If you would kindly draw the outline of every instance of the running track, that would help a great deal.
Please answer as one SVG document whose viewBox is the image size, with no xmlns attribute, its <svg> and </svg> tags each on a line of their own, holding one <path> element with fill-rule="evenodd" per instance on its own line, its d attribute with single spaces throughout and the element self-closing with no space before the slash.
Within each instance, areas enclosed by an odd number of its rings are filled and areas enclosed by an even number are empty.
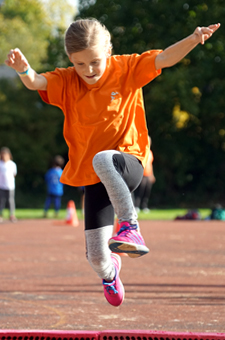
<svg viewBox="0 0 225 340">
<path fill-rule="evenodd" d="M 105 300 L 100 280 L 90 268 L 85 256 L 85 248 L 83 222 L 76 228 L 49 220 L 25 220 L 14 224 L 6 223 L 0 224 L 0 328 L 15 330 L 78 330 L 94 331 L 111 330 L 151 330 L 175 332 L 212 332 L 225 333 L 225 222 L 201 221 L 141 221 L 140 226 L 147 245 L 150 249 L 150 254 L 137 259 L 122 257 L 121 277 L 126 293 L 124 304 L 117 308 L 110 306 Z"/>
</svg>

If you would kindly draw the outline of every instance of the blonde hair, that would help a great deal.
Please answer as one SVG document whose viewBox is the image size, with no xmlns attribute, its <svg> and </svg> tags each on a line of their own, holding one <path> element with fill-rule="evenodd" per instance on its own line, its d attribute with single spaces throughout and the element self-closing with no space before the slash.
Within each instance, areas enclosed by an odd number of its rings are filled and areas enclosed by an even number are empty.
<svg viewBox="0 0 225 340">
<path fill-rule="evenodd" d="M 110 34 L 106 27 L 97 20 L 92 18 L 88 19 L 79 19 L 72 23 L 66 31 L 65 36 L 65 50 L 68 56 L 69 56 L 73 53 L 79 52 L 84 50 L 88 48 L 92 48 L 98 46 L 102 44 L 105 50 L 107 56 L 111 55 L 112 46 Z"/>
</svg>

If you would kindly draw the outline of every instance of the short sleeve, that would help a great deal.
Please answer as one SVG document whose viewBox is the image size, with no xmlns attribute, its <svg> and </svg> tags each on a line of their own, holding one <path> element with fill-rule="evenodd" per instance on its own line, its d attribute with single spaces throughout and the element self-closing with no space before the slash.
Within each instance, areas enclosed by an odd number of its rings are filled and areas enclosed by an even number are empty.
<svg viewBox="0 0 225 340">
<path fill-rule="evenodd" d="M 60 69 L 55 69 L 55 71 L 44 73 L 41 74 L 46 78 L 48 83 L 47 86 L 47 90 L 45 91 L 38 91 L 39 95 L 41 96 L 42 100 L 48 104 L 49 104 L 60 107 L 62 110 L 63 98 L 63 84 L 64 82 L 62 73 Z"/>
<path fill-rule="evenodd" d="M 137 54 L 132 54 L 129 62 L 129 66 L 131 69 L 132 80 L 136 88 L 140 88 L 144 86 L 150 82 L 159 75 L 161 74 L 161 69 L 157 70 L 156 71 L 155 64 L 155 59 L 158 54 L 162 52 L 162 50 L 152 50 L 144 52 L 141 55 Z"/>
</svg>

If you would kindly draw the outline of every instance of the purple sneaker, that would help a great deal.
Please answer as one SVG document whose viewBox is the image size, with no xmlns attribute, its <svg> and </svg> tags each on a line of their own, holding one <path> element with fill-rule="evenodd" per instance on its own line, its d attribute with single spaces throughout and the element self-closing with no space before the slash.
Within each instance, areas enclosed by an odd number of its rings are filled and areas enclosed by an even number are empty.
<svg viewBox="0 0 225 340">
<path fill-rule="evenodd" d="M 127 222 L 122 222 L 120 226 L 120 229 L 116 236 L 113 237 L 109 239 L 109 247 L 112 252 L 119 253 L 127 253 L 130 257 L 134 258 L 139 257 L 148 253 L 150 251 L 149 250 L 146 246 L 143 238 L 139 232 L 137 231 L 138 227 L 137 225 L 131 225 Z"/>
<path fill-rule="evenodd" d="M 112 260 L 115 266 L 115 269 L 116 273 L 114 279 L 110 282 L 105 281 L 104 278 L 102 281 L 104 289 L 104 294 L 108 302 L 112 305 L 117 307 L 117 306 L 121 305 L 124 299 L 125 294 L 123 285 L 119 277 L 119 273 L 121 268 L 121 260 L 119 255 L 115 254 L 111 254 Z"/>
</svg>

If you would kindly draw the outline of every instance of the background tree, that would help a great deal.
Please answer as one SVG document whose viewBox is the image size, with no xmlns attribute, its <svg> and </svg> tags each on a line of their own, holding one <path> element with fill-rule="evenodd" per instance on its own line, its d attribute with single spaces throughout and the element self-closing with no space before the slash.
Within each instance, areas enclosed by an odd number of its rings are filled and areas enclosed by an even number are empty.
<svg viewBox="0 0 225 340">
<path fill-rule="evenodd" d="M 63 114 L 59 109 L 43 103 L 37 92 L 28 91 L 21 82 L 15 72 L 15 78 L 11 79 L 0 79 L 0 146 L 8 146 L 12 151 L 14 159 L 18 166 L 18 174 L 16 180 L 16 186 L 17 206 L 21 207 L 31 207 L 43 205 L 45 193 L 45 189 L 44 174 L 49 167 L 52 159 L 56 154 L 61 154 L 67 160 L 67 147 L 64 141 L 62 132 L 63 128 Z M 48 13 L 50 12 L 52 16 L 46 16 L 46 7 L 40 1 L 34 0 L 21 0 L 17 1 L 5 0 L 1 9 L 0 32 L 1 62 L 5 61 L 8 51 L 12 48 L 19 47 L 23 52 L 34 69 L 40 72 L 54 69 L 56 67 L 64 67 L 68 66 L 68 58 L 65 54 L 63 44 L 64 26 L 64 21 L 60 21 L 56 27 L 55 12 L 51 10 L 52 2 L 48 3 Z M 65 8 L 69 9 L 63 1 L 64 14 L 68 13 Z"/>
<path fill-rule="evenodd" d="M 0 19 L 0 48 L 1 52 L 0 57 L 0 64 L 3 64 L 7 54 L 11 48 L 19 47 L 26 56 L 33 68 L 40 70 L 41 66 L 41 60 L 47 56 L 48 39 L 49 37 L 51 28 L 42 4 L 36 0 L 5 0 L 1 8 Z"/>
<path fill-rule="evenodd" d="M 154 170 L 157 180 L 154 186 L 151 198 L 151 206 L 209 206 L 217 202 L 224 204 L 225 162 L 225 126 L 224 97 L 225 81 L 223 76 L 225 69 L 225 34 L 223 25 L 204 46 L 198 46 L 175 67 L 163 70 L 162 75 L 144 88 L 145 102 L 148 127 L 153 142 L 152 147 L 155 159 Z M 12 80 L 0 78 L 0 146 L 6 145 L 11 148 L 15 160 L 18 165 L 17 188 L 17 206 L 42 206 L 45 192 L 44 174 L 52 157 L 60 152 L 67 159 L 67 147 L 62 137 L 63 121 L 63 113 L 57 108 L 44 104 L 37 93 L 27 90 L 17 77 Z M 163 49 L 192 33 L 196 27 L 222 21 L 225 13 L 225 8 L 222 0 L 204 1 L 191 0 L 187 2 L 176 0 L 169 3 L 165 0 L 96 0 L 80 0 L 80 17 L 95 17 L 105 24 L 111 33 L 114 47 L 114 54 L 139 53 L 149 49 Z M 54 15 L 46 15 L 46 9 L 39 0 L 5 0 L 0 12 L 0 65 L 4 61 L 9 49 L 19 47 L 24 52 L 33 68 L 39 72 L 52 70 L 56 67 L 67 67 L 70 63 L 64 51 L 64 28 L 62 22 L 54 19 L 58 14 L 58 8 L 47 9 Z M 59 0 L 55 0 L 54 3 L 63 3 Z M 68 11 L 65 7 L 62 12 Z"/>
<path fill-rule="evenodd" d="M 224 49 L 225 43 L 224 26 L 203 46 L 198 46 L 185 58 L 177 65 L 169 69 L 164 69 L 161 76 L 144 88 L 147 121 L 152 140 L 152 146 L 155 158 L 154 165 L 157 180 L 151 197 L 152 205 L 174 204 L 211 205 L 217 201 L 224 202 L 225 164 L 225 134 L 224 95 L 225 81 L 223 75 L 225 67 L 225 56 Z M 219 0 L 201 2 L 194 0 L 186 2 L 178 0 L 169 3 L 163 0 L 142 0 L 138 1 L 126 0 L 99 0 L 95 2 L 87 0 L 81 0 L 79 17 L 95 17 L 105 24 L 112 34 L 112 40 L 114 48 L 114 54 L 139 53 L 149 49 L 163 49 L 192 33 L 197 26 L 206 26 L 212 23 L 221 22 L 225 11 L 223 1 Z"/>
<path fill-rule="evenodd" d="M 72 12 L 75 15 L 73 7 L 66 1 L 56 0 L 40 1 L 42 0 L 4 0 L 0 14 L 0 64 L 4 64 L 5 57 L 10 49 L 16 47 L 20 48 L 27 58 L 34 69 L 38 71 L 43 69 L 42 61 L 48 57 L 47 51 L 48 53 L 49 42 L 53 37 L 57 38 L 58 36 L 62 37 L 67 26 L 69 18 L 72 18 Z"/>
</svg>

